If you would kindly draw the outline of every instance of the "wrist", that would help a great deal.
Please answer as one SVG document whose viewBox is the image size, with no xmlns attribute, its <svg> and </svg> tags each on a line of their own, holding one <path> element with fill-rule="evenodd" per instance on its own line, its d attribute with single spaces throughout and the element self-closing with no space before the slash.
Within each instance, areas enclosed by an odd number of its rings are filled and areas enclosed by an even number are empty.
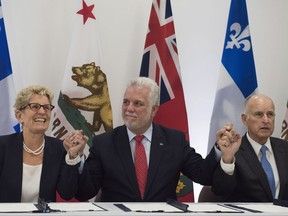
<svg viewBox="0 0 288 216">
<path fill-rule="evenodd" d="M 232 164 L 234 161 L 234 156 L 232 157 L 228 156 L 230 157 L 226 157 L 222 155 L 222 159 L 224 163 L 228 164 Z"/>
<path fill-rule="evenodd" d="M 78 155 L 73 159 L 70 158 L 69 153 L 67 153 L 65 157 L 66 164 L 70 165 L 74 165 L 78 164 L 81 160 L 80 156 Z"/>
<path fill-rule="evenodd" d="M 69 150 L 68 155 L 69 155 L 69 159 L 73 160 L 74 159 L 79 155 L 77 151 L 76 155 L 75 153 L 71 153 Z"/>
</svg>

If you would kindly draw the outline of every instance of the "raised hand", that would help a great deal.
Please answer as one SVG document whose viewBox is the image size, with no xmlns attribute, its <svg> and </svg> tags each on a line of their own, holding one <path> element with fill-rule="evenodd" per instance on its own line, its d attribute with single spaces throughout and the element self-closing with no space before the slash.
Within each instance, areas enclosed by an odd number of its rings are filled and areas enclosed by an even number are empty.
<svg viewBox="0 0 288 216">
<path fill-rule="evenodd" d="M 216 144 L 221 151 L 222 153 L 222 158 L 225 164 L 226 163 L 232 163 L 234 158 L 235 153 L 237 152 L 240 146 L 241 142 L 241 135 L 237 133 L 236 132 L 233 127 L 233 125 L 232 123 L 228 123 L 216 133 Z"/>
<path fill-rule="evenodd" d="M 78 130 L 71 133 L 65 138 L 63 143 L 64 147 L 68 153 L 71 160 L 72 159 L 77 157 L 77 155 L 82 156 L 86 144 L 88 140 L 88 136 L 84 135 L 82 130 Z"/>
</svg>

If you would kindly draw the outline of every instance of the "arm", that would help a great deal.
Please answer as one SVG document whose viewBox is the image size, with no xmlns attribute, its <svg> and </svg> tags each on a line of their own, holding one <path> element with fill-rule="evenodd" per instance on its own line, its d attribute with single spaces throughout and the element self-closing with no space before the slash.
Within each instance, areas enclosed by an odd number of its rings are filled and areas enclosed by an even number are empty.
<svg viewBox="0 0 288 216">
<path fill-rule="evenodd" d="M 217 195 L 227 195 L 233 191 L 237 184 L 237 173 L 233 171 L 235 171 L 235 155 L 239 148 L 241 143 L 241 138 L 240 134 L 237 134 L 233 128 L 232 124 L 228 123 L 221 129 L 216 133 L 216 144 L 217 148 L 221 151 L 221 159 L 220 163 L 214 173 L 214 177 L 212 191 Z"/>
<path fill-rule="evenodd" d="M 241 143 L 241 138 L 240 134 L 236 133 L 234 129 L 233 130 L 233 125 L 230 123 L 228 123 L 221 129 L 216 133 L 216 145 L 220 150 L 222 154 L 221 153 L 221 158 L 225 164 L 232 164 L 235 159 L 235 155 L 239 148 Z"/>
</svg>

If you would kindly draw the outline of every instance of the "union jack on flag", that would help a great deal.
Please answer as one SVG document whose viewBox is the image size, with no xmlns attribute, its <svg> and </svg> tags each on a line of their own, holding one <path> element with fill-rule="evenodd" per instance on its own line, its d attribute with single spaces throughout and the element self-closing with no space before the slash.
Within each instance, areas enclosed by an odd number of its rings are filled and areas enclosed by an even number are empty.
<svg viewBox="0 0 288 216">
<path fill-rule="evenodd" d="M 172 87 L 170 81 L 175 79 L 179 80 L 179 67 L 178 54 L 175 34 L 173 20 L 172 12 L 171 8 L 170 1 L 159 1 L 153 1 L 153 6 L 152 6 L 149 24 L 145 45 L 140 74 L 142 76 L 150 77 L 156 81 L 161 89 L 161 104 L 162 104 L 175 98 L 175 95 Z"/>
<path fill-rule="evenodd" d="M 183 131 L 186 135 L 186 139 L 189 140 L 187 115 L 182 85 L 176 40 L 171 5 L 170 0 L 153 0 L 145 45 L 140 72 L 140 76 L 149 77 L 157 82 L 160 88 L 160 106 L 156 116 L 154 122 L 164 126 L 177 129 Z M 185 176 L 181 175 L 176 191 L 179 201 L 194 201 L 192 181 Z"/>
</svg>

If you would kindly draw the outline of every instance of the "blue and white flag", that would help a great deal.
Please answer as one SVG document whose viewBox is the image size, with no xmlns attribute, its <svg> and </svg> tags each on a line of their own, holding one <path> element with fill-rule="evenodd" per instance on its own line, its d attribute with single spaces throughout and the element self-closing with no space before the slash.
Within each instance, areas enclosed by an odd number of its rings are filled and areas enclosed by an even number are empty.
<svg viewBox="0 0 288 216">
<path fill-rule="evenodd" d="M 13 105 L 15 100 L 16 92 L 15 94 L 14 82 L 12 74 L 12 68 L 10 60 L 8 45 L 6 35 L 2 10 L 2 5 L 0 0 L 0 92 L 1 96 L 0 111 L 0 135 L 4 135 L 9 134 L 20 131 L 20 126 L 14 115 Z"/>
<path fill-rule="evenodd" d="M 251 95 L 257 91 L 257 81 L 252 46 L 252 45 L 247 12 L 246 1 L 244 0 L 232 0 L 231 3 L 224 45 L 221 68 L 220 70 L 218 84 L 211 120 L 208 147 L 208 153 L 216 141 L 216 132 L 228 122 L 233 123 L 235 130 L 242 135 L 244 134 L 246 129 L 241 120 L 241 114 L 243 113 L 245 100 Z"/>
</svg>

